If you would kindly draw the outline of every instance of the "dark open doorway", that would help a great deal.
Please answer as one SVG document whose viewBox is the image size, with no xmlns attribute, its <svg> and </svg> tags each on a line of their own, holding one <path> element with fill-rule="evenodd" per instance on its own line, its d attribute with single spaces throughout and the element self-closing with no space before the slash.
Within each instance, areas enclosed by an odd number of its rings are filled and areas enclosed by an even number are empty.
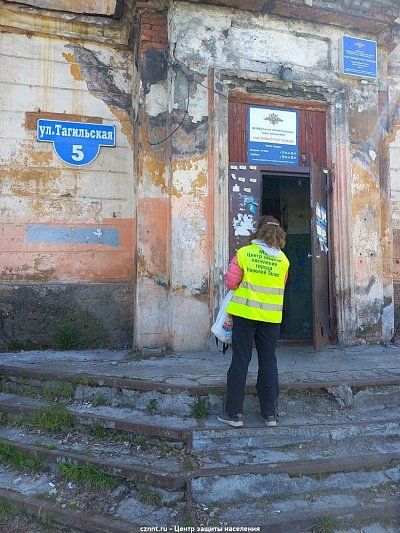
<svg viewBox="0 0 400 533">
<path fill-rule="evenodd" d="M 311 252 L 312 248 L 311 235 L 310 180 L 306 177 L 295 177 L 263 174 L 262 191 L 261 214 L 274 216 L 281 224 L 286 233 L 286 246 L 284 251 L 290 262 L 289 276 L 285 292 L 284 311 L 281 329 L 281 339 L 312 341 L 313 333 L 312 267 Z"/>
<path fill-rule="evenodd" d="M 291 263 L 289 278 L 285 297 L 282 339 L 308 342 L 312 339 L 315 350 L 331 342 L 331 329 L 329 271 L 329 219 L 328 170 L 319 168 L 311 154 L 310 159 L 313 163 L 311 167 L 282 167 L 230 162 L 229 210 L 230 222 L 230 258 L 234 255 L 239 248 L 248 244 L 255 222 L 261 214 L 270 213 L 280 220 L 288 236 L 285 250 Z"/>
</svg>

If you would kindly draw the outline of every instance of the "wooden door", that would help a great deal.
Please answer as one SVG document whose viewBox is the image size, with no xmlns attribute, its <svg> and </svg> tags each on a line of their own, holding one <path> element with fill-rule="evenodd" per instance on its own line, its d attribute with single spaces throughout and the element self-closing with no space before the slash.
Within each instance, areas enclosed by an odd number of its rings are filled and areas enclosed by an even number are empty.
<svg viewBox="0 0 400 533">
<path fill-rule="evenodd" d="M 254 229 L 260 213 L 261 195 L 262 177 L 260 171 L 257 166 L 239 162 L 238 163 L 232 162 L 229 166 L 229 229 L 230 259 L 234 256 L 238 248 L 249 244 L 249 238 Z"/>
<path fill-rule="evenodd" d="M 330 323 L 329 292 L 329 242 L 328 238 L 329 230 L 329 226 L 327 203 L 327 172 L 319 168 L 318 164 L 313 160 L 313 156 L 309 156 L 312 162 L 310 175 L 311 191 L 311 232 L 312 250 L 311 248 L 312 262 L 313 292 L 313 343 L 315 351 L 325 345 L 330 343 Z"/>
</svg>

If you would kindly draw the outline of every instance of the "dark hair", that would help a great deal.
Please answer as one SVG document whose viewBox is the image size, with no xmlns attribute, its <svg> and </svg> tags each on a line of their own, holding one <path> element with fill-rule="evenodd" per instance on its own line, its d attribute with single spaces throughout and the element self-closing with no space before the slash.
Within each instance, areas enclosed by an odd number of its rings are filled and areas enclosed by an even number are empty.
<svg viewBox="0 0 400 533">
<path fill-rule="evenodd" d="M 250 241 L 255 239 L 263 241 L 268 246 L 275 248 L 281 249 L 285 247 L 285 243 L 286 235 L 284 231 L 281 227 L 277 219 L 270 215 L 266 215 L 261 217 L 258 222 L 257 227 L 254 233 L 250 236 Z"/>
</svg>

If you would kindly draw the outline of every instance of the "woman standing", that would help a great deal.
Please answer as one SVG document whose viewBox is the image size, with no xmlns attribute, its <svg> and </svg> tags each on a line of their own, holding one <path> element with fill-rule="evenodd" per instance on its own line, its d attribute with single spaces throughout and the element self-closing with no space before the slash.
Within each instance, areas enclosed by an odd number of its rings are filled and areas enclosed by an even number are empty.
<svg viewBox="0 0 400 533">
<path fill-rule="evenodd" d="M 267 426 L 276 426 L 277 422 L 276 404 L 279 393 L 278 372 L 275 352 L 280 332 L 280 324 L 282 320 L 283 300 L 289 265 L 287 257 L 281 250 L 285 245 L 285 233 L 273 216 L 262 216 L 250 244 L 239 249 L 236 256 L 231 260 L 225 279 L 227 288 L 235 291 L 226 311 L 233 316 L 232 348 L 233 352 L 231 364 L 227 374 L 227 387 L 225 411 L 217 416 L 218 420 L 234 427 L 243 427 L 242 414 L 248 368 L 252 355 L 253 340 L 255 341 L 258 357 L 258 376 L 256 388 L 260 404 L 261 416 Z"/>
</svg>

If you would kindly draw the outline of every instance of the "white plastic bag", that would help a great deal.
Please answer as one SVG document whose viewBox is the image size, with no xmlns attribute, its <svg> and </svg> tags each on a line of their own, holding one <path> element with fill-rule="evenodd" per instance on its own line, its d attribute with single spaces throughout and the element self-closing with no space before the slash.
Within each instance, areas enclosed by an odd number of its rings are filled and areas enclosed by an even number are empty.
<svg viewBox="0 0 400 533">
<path fill-rule="evenodd" d="M 234 292 L 235 291 L 231 290 L 227 294 L 221 304 L 216 320 L 211 329 L 212 332 L 218 340 L 227 345 L 232 343 L 232 320 L 231 316 L 226 313 L 226 308 L 232 297 Z"/>
</svg>

